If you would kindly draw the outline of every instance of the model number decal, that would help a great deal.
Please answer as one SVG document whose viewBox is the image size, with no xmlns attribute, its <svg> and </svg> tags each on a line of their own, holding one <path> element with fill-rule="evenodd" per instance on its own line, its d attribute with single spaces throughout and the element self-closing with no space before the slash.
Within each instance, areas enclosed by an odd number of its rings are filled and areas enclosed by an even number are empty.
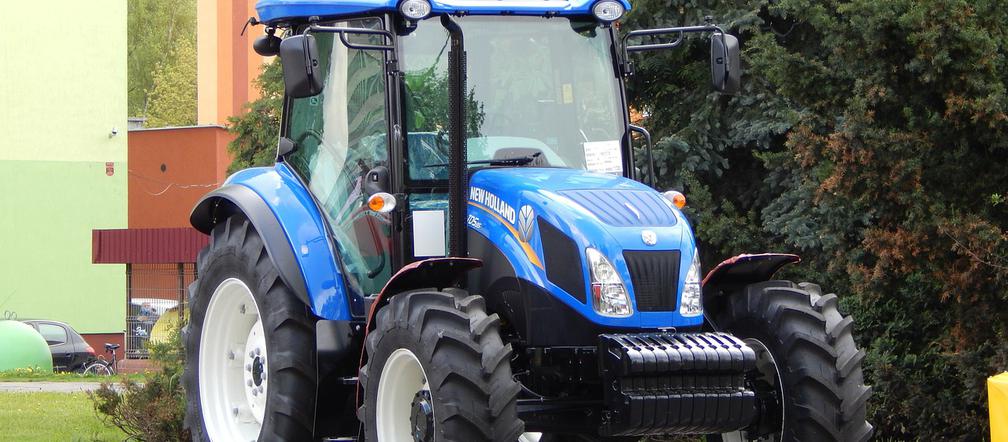
<svg viewBox="0 0 1008 442">
<path fill-rule="evenodd" d="M 513 225 L 516 220 L 516 210 L 495 194 L 479 187 L 470 187 L 470 200 L 474 202 L 482 205 L 492 210 Z"/>
</svg>

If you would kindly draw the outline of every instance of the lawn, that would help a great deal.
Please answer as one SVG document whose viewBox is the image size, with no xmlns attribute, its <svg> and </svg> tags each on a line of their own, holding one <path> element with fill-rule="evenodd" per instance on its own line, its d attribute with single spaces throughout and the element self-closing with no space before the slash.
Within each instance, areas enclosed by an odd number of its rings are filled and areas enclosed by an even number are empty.
<svg viewBox="0 0 1008 442">
<path fill-rule="evenodd" d="M 9 371 L 0 371 L 0 382 L 76 382 L 117 382 L 121 380 L 122 375 L 110 376 L 102 376 L 90 375 L 86 376 L 76 373 L 62 372 L 54 373 L 50 373 L 39 371 L 21 369 Z M 145 375 L 141 373 L 125 375 L 130 379 L 137 382 L 144 382 Z"/>
<path fill-rule="evenodd" d="M 125 439 L 125 434 L 113 427 L 106 427 L 94 412 L 91 401 L 85 393 L 34 393 L 0 393 L 0 440 L 21 441 L 120 441 Z"/>
</svg>

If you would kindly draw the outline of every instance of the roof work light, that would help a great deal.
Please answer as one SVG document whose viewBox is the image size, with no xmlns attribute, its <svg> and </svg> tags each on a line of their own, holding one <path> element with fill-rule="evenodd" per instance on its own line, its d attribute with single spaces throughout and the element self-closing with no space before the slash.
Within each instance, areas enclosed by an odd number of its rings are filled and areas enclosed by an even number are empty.
<svg viewBox="0 0 1008 442">
<path fill-rule="evenodd" d="M 426 0 L 405 0 L 400 3 L 399 8 L 400 13 L 407 19 L 415 21 L 426 18 L 431 12 L 432 8 L 430 3 Z"/>
<path fill-rule="evenodd" d="M 613 22 L 621 18 L 625 12 L 625 8 L 620 2 L 611 0 L 603 0 L 598 2 L 593 6 L 592 11 L 595 17 L 601 21 L 607 23 Z"/>
</svg>

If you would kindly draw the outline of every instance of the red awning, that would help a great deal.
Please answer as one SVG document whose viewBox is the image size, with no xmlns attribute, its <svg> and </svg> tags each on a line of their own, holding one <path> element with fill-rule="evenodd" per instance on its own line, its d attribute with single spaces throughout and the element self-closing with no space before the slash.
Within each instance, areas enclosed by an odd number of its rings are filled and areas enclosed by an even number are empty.
<svg viewBox="0 0 1008 442">
<path fill-rule="evenodd" d="M 161 228 L 157 229 L 132 229 L 92 230 L 92 262 L 98 264 L 153 264 L 194 263 L 199 251 L 209 243 L 209 237 L 191 228 Z"/>
</svg>

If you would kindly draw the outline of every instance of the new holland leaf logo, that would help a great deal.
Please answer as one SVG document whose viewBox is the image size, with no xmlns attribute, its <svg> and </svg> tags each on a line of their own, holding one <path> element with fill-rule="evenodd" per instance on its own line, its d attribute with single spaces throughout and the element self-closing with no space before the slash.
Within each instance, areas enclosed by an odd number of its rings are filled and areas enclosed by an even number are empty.
<svg viewBox="0 0 1008 442">
<path fill-rule="evenodd" d="M 529 242 L 532 234 L 535 218 L 535 213 L 531 206 L 527 205 L 523 205 L 520 210 L 518 220 L 518 228 L 521 242 Z"/>
</svg>

